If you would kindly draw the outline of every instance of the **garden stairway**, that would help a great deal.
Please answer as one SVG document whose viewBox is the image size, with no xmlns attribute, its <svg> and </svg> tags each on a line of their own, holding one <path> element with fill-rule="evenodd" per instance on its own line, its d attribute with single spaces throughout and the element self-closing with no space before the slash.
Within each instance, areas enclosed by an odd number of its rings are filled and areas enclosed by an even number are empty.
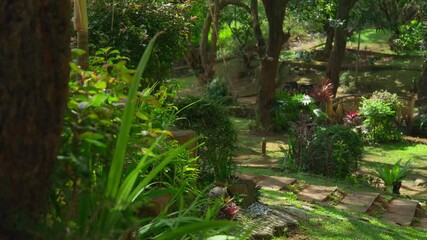
<svg viewBox="0 0 427 240">
<path fill-rule="evenodd" d="M 401 226 L 412 226 L 427 229 L 427 218 L 424 213 L 417 217 L 417 211 L 422 210 L 418 201 L 405 199 L 393 199 L 387 203 L 379 193 L 371 192 L 358 192 L 346 194 L 336 187 L 332 187 L 312 185 L 300 185 L 296 179 L 283 177 L 250 175 L 246 174 L 242 174 L 237 177 L 253 181 L 263 189 L 279 191 L 287 191 L 290 189 L 296 189 L 296 185 L 305 186 L 295 194 L 299 199 L 308 202 L 323 205 L 328 204 L 342 210 L 349 210 L 368 214 L 375 211 L 378 206 L 384 210 L 380 219 Z M 333 205 L 330 204 L 333 201 Z"/>
</svg>

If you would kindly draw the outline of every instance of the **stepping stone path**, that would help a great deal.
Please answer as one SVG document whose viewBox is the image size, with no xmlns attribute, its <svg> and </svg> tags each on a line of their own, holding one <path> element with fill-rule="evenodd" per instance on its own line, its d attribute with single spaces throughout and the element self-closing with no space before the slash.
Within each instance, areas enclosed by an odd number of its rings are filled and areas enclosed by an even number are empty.
<svg viewBox="0 0 427 240">
<path fill-rule="evenodd" d="M 297 195 L 299 199 L 304 201 L 311 202 L 323 202 L 331 195 L 337 190 L 337 187 L 332 187 L 320 186 L 310 185 L 310 186 L 306 188 L 299 193 Z"/>
<path fill-rule="evenodd" d="M 423 216 L 415 221 L 417 209 L 420 208 L 418 201 L 403 199 L 393 199 L 386 205 L 387 211 L 382 216 L 382 220 L 402 226 L 412 226 L 422 228 L 427 230 L 427 217 Z M 372 192 L 357 192 L 348 194 L 342 193 L 346 196 L 335 207 L 342 210 L 349 210 L 364 213 L 369 213 L 375 208 L 374 203 L 379 202 L 384 203 L 380 194 Z M 279 191 L 285 191 L 288 189 L 295 189 L 292 185 L 296 186 L 297 180 L 292 178 L 269 176 L 263 176 L 244 174 L 240 174 L 239 178 L 253 181 L 263 189 Z M 328 199 L 333 197 L 336 192 L 343 193 L 336 187 L 319 186 L 313 185 L 309 185 L 297 193 L 297 197 L 301 200 L 322 205 L 327 204 Z M 284 220 L 280 226 L 286 225 L 289 227 L 294 227 L 295 221 L 290 220 L 294 214 L 286 214 L 286 212 L 274 213 L 271 219 L 267 218 L 262 221 L 270 221 L 272 227 L 262 231 L 258 229 L 251 239 L 271 239 L 271 236 L 277 236 L 277 232 L 274 227 L 278 217 Z M 263 224 L 263 226 L 268 226 L 268 224 Z"/>
<path fill-rule="evenodd" d="M 389 204 L 388 211 L 383 215 L 383 219 L 389 222 L 395 223 L 402 226 L 410 226 L 415 216 L 416 208 L 417 210 L 418 203 L 417 201 L 402 199 L 393 199 Z"/>
<path fill-rule="evenodd" d="M 264 179 L 258 182 L 257 181 L 257 185 L 262 187 L 262 189 L 271 190 L 281 190 L 285 187 L 292 184 L 296 183 L 297 180 L 292 178 L 281 177 L 277 177 L 271 176 L 273 177 L 267 177 Z"/>
<path fill-rule="evenodd" d="M 342 210 L 350 210 L 365 213 L 369 210 L 371 206 L 374 202 L 379 196 L 379 193 L 367 192 L 359 192 L 355 193 L 352 193 L 347 195 L 337 207 L 338 208 Z"/>
</svg>

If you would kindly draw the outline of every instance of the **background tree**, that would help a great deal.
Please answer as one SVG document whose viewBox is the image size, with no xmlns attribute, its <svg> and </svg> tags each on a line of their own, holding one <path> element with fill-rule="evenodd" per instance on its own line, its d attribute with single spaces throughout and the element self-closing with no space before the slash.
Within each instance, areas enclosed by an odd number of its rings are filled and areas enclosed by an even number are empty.
<svg viewBox="0 0 427 240">
<path fill-rule="evenodd" d="M 87 69 L 89 65 L 89 41 L 88 22 L 87 7 L 86 0 L 74 0 L 74 27 L 77 33 L 76 40 L 77 44 L 77 48 L 85 51 L 86 52 L 78 57 L 78 65 L 83 69 Z"/>
<path fill-rule="evenodd" d="M 40 1 L 33 0 L 29 1 L 0 1 L 0 28 L 3 32 L 0 36 L 0 54 L 2 58 L 0 65 L 0 96 L 1 101 L 0 110 L 0 172 L 0 239 L 32 239 L 29 232 L 37 226 L 38 221 L 45 211 L 50 183 L 50 177 L 54 168 L 57 152 L 60 146 L 60 138 L 68 90 L 69 68 L 70 15 L 71 7 L 70 0 L 50 0 Z"/>
<path fill-rule="evenodd" d="M 410 23 L 413 19 L 419 19 L 421 13 L 424 5 L 423 1 L 415 0 L 377 0 L 373 2 L 373 11 L 382 12 L 382 18 L 377 18 L 380 20 L 379 25 L 381 28 L 388 29 L 392 30 L 392 35 L 390 36 L 389 43 L 391 49 L 396 50 L 395 40 L 398 39 L 401 33 L 401 26 Z M 374 10 L 376 6 L 377 10 Z"/>
<path fill-rule="evenodd" d="M 289 9 L 301 22 L 300 24 L 310 25 L 313 31 L 318 32 L 322 32 L 326 37 L 325 45 L 324 50 L 324 56 L 328 57 L 332 49 L 334 37 L 334 28 L 331 24 L 331 20 L 335 19 L 337 0 L 329 1 L 331 0 L 309 0 L 305 1 L 290 1 L 289 5 Z"/>
<path fill-rule="evenodd" d="M 183 58 L 187 50 L 187 42 L 192 22 L 188 14 L 189 7 L 188 2 L 178 3 L 170 3 L 167 1 L 145 1 L 139 0 L 135 1 L 121 0 L 112 1 L 108 0 L 95 0 L 89 2 L 88 6 L 89 10 L 89 15 L 90 47 L 93 52 L 101 48 L 110 47 L 120 51 L 121 55 L 129 57 L 130 61 L 130 67 L 136 66 L 150 39 L 157 33 L 165 30 L 165 34 L 160 37 L 151 57 L 147 70 L 144 74 L 144 78 L 153 82 L 162 80 L 168 77 L 173 66 L 172 62 Z"/>
<path fill-rule="evenodd" d="M 339 84 L 339 80 L 341 69 L 341 65 L 344 57 L 346 46 L 348 33 L 347 28 L 350 15 L 350 11 L 353 7 L 357 0 L 340 0 L 338 3 L 336 17 L 334 25 L 335 29 L 335 33 L 334 44 L 331 54 L 329 58 L 326 76 L 330 79 L 333 84 L 333 93 L 335 97 Z"/>
<path fill-rule="evenodd" d="M 211 81 L 215 73 L 214 68 L 216 57 L 217 44 L 219 36 L 220 20 L 220 13 L 226 6 L 231 5 L 241 7 L 250 13 L 249 7 L 240 0 L 207 0 L 208 10 L 204 23 L 200 45 L 200 55 L 202 72 L 200 72 L 198 77 L 200 85 L 205 85 Z"/>
<path fill-rule="evenodd" d="M 258 49 L 261 61 L 261 67 L 259 80 L 258 113 L 260 119 L 260 123 L 263 128 L 268 129 L 271 127 L 272 119 L 272 108 L 274 103 L 274 99 L 276 86 L 276 79 L 280 54 L 284 43 L 288 41 L 290 35 L 289 30 L 286 34 L 283 30 L 283 24 L 288 3 L 288 0 L 262 0 L 263 3 L 268 22 L 268 40 L 265 41 L 259 24 L 258 7 L 258 0 L 251 0 L 251 12 L 253 20 L 253 25 L 255 36 L 257 40 Z"/>
</svg>

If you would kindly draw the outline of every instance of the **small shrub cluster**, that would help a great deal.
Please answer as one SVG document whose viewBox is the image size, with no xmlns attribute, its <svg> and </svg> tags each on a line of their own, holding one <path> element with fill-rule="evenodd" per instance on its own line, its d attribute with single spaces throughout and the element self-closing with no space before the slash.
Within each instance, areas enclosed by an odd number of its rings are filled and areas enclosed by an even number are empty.
<svg viewBox="0 0 427 240">
<path fill-rule="evenodd" d="M 314 131 L 313 138 L 310 144 L 311 158 L 308 163 L 307 170 L 314 173 L 340 178 L 344 178 L 351 175 L 358 168 L 358 164 L 362 158 L 363 143 L 357 134 L 349 127 L 341 125 L 332 125 L 334 126 L 319 127 Z"/>
<path fill-rule="evenodd" d="M 200 141 L 205 143 L 198 149 L 201 162 L 200 161 L 202 172 L 212 173 L 217 180 L 224 180 L 230 177 L 236 165 L 232 162 L 232 157 L 236 148 L 237 137 L 237 133 L 232 123 L 225 110 L 215 102 L 202 98 L 191 97 L 180 100 L 176 104 L 179 110 L 177 115 L 178 119 L 175 123 L 178 128 L 195 130 L 199 135 Z"/>
<path fill-rule="evenodd" d="M 396 94 L 392 94 L 386 91 L 375 91 L 370 99 L 364 98 L 362 100 L 361 105 L 359 113 L 364 119 L 363 124 L 365 128 L 364 137 L 367 141 L 377 143 L 383 142 L 396 141 L 401 139 L 401 134 L 398 130 L 394 120 L 397 112 L 398 108 L 402 106 Z"/>
<path fill-rule="evenodd" d="M 280 160 L 280 166 L 282 170 L 295 171 L 304 171 L 324 175 L 329 177 L 344 178 L 349 176 L 357 169 L 359 161 L 362 159 L 362 153 L 363 145 L 361 140 L 357 134 L 349 127 L 341 125 L 326 126 L 322 127 L 313 125 L 308 120 L 304 118 L 293 124 L 290 139 L 289 150 L 282 148 L 284 155 Z"/>
<path fill-rule="evenodd" d="M 214 80 L 207 85 L 205 89 L 204 94 L 205 97 L 210 100 L 215 101 L 222 105 L 227 105 L 232 104 L 233 100 L 230 96 L 227 84 L 224 80 L 219 78 L 215 78 Z"/>
</svg>

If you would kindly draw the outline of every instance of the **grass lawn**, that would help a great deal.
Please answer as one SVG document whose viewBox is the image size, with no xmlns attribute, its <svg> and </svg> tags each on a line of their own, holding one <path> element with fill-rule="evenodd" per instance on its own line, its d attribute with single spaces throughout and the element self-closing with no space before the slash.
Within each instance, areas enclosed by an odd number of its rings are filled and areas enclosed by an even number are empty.
<svg viewBox="0 0 427 240">
<path fill-rule="evenodd" d="M 393 52 L 389 49 L 388 40 L 390 36 L 391 32 L 387 30 L 381 30 L 377 31 L 376 29 L 365 29 L 361 31 L 360 48 L 363 50 L 373 51 L 376 52 L 390 54 L 396 54 Z M 351 39 L 348 43 L 347 46 L 351 48 L 357 48 L 358 34 L 359 33 L 355 32 L 354 33 Z"/>
<path fill-rule="evenodd" d="M 304 204 L 305 209 L 312 209 L 307 211 L 308 217 L 308 221 L 301 221 L 297 230 L 291 234 L 293 239 L 329 239 L 333 240 L 340 239 L 351 239 L 376 240 L 397 239 L 401 240 L 426 239 L 427 233 L 422 230 L 410 227 L 403 227 L 390 225 L 368 215 L 349 211 L 343 211 L 330 207 L 317 205 L 313 205 L 297 200 L 296 195 L 290 192 L 270 191 L 266 191 L 262 190 L 262 202 L 273 205 L 280 206 L 285 204 L 301 209 Z M 277 240 L 289 239 L 283 236 L 282 238 L 274 238 Z"/>
</svg>

